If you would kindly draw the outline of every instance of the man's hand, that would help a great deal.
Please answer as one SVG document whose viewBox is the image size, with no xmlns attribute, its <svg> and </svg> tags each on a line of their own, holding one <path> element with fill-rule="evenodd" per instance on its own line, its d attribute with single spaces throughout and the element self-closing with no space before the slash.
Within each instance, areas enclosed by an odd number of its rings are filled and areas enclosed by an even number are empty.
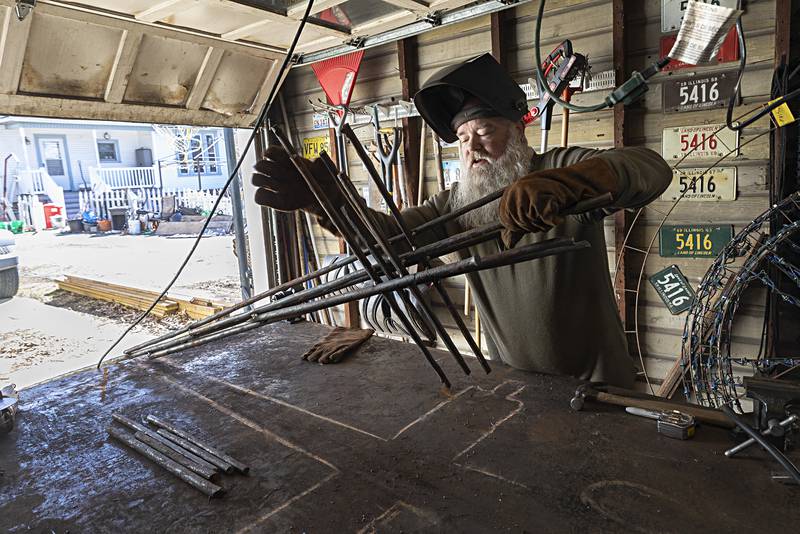
<svg viewBox="0 0 800 534">
<path fill-rule="evenodd" d="M 255 164 L 255 171 L 252 176 L 252 184 L 258 187 L 255 196 L 256 204 L 273 208 L 282 211 L 293 211 L 299 209 L 318 215 L 323 215 L 323 210 L 304 180 L 291 161 L 287 152 L 282 147 L 270 147 L 267 151 L 264 158 Z M 303 158 L 302 163 L 332 200 L 337 201 L 339 193 L 329 174 L 320 160 L 311 161 Z"/>
<path fill-rule="evenodd" d="M 359 346 L 372 336 L 375 330 L 369 329 L 350 329 L 342 327 L 337 327 L 303 355 L 302 359 L 322 364 L 337 363 L 345 357 L 356 350 Z"/>
<path fill-rule="evenodd" d="M 588 200 L 610 193 L 616 199 L 620 192 L 620 185 L 616 174 L 608 163 L 600 157 L 594 157 L 567 167 L 542 170 L 520 178 L 508 187 L 502 196 L 498 210 L 500 219 L 505 228 L 501 236 L 506 247 L 511 248 L 528 232 L 545 232 L 563 222 L 565 213 L 578 202 Z"/>
</svg>

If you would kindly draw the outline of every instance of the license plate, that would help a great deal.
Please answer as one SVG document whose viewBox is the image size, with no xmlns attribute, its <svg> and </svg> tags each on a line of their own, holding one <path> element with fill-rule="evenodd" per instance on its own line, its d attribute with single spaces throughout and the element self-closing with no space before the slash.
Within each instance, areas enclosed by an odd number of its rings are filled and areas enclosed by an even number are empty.
<svg viewBox="0 0 800 534">
<path fill-rule="evenodd" d="M 669 310 L 671 314 L 676 315 L 690 308 L 695 295 L 694 290 L 681 272 L 677 265 L 673 264 L 648 278 L 650 283 L 656 290 L 662 300 Z"/>
<path fill-rule="evenodd" d="M 729 99 L 733 95 L 736 81 L 736 72 L 730 72 L 695 78 L 665 82 L 662 86 L 664 112 L 679 112 L 703 110 L 727 106 Z"/>
<path fill-rule="evenodd" d="M 682 20 L 688 5 L 688 0 L 661 0 L 661 25 L 662 33 L 679 30 Z M 738 7 L 738 0 L 699 0 L 705 3 L 734 9 Z"/>
<path fill-rule="evenodd" d="M 674 169 L 672 181 L 666 191 L 659 198 L 664 201 L 675 201 L 683 194 L 682 201 L 732 201 L 736 199 L 737 171 L 736 167 L 718 167 L 704 174 L 705 168 L 696 168 Z"/>
<path fill-rule="evenodd" d="M 323 150 L 330 154 L 330 149 L 328 136 L 320 136 L 316 137 L 303 138 L 303 157 L 309 159 L 317 158 Z"/>
<path fill-rule="evenodd" d="M 327 114 L 322 113 L 318 113 L 314 112 L 312 117 L 313 123 L 313 127 L 312 125 L 313 130 L 320 130 L 329 128 L 329 118 Z"/>
<path fill-rule="evenodd" d="M 707 258 L 716 257 L 732 239 L 733 233 L 732 225 L 713 226 L 709 225 L 663 225 L 659 235 L 660 248 L 659 253 L 661 257 L 703 257 Z"/>
<path fill-rule="evenodd" d="M 725 128 L 719 130 L 724 124 L 709 124 L 708 125 L 686 126 L 667 128 L 663 129 L 662 144 L 662 156 L 668 160 L 675 160 L 680 159 L 687 155 L 686 160 L 693 160 L 715 158 L 719 158 L 726 155 L 736 156 L 738 152 L 739 137 L 738 132 Z"/>
</svg>

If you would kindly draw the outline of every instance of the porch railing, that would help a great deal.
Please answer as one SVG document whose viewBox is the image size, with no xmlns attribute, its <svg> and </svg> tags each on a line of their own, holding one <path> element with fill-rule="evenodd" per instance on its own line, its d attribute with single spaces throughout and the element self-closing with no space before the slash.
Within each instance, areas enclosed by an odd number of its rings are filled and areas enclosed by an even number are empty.
<svg viewBox="0 0 800 534">
<path fill-rule="evenodd" d="M 46 194 L 45 189 L 45 182 L 48 178 L 51 182 L 52 179 L 47 172 L 46 168 L 44 167 L 34 170 L 18 170 L 18 182 L 19 186 L 18 190 L 19 194 Z"/>
<path fill-rule="evenodd" d="M 92 209 L 99 218 L 110 218 L 109 208 L 124 207 L 134 210 L 143 209 L 153 213 L 160 213 L 162 209 L 162 197 L 171 195 L 175 195 L 177 205 L 205 210 L 210 210 L 220 192 L 220 189 L 202 190 L 203 191 L 189 189 L 167 190 L 159 188 L 145 188 L 135 189 L 125 189 L 109 190 L 104 192 L 84 191 L 79 191 L 79 201 L 81 213 L 88 209 Z M 232 205 L 230 196 L 226 195 L 221 201 L 216 213 L 227 215 L 232 215 Z"/>
<path fill-rule="evenodd" d="M 115 167 L 111 168 L 93 167 L 89 169 L 90 177 L 93 183 L 98 182 L 103 183 L 113 189 L 149 188 L 160 187 L 160 182 L 158 169 L 155 165 L 150 167 Z"/>
<path fill-rule="evenodd" d="M 52 203 L 60 207 L 65 211 L 65 201 L 63 188 L 57 184 L 49 174 L 45 167 L 35 170 L 22 170 L 18 171 L 17 182 L 17 192 L 21 195 L 47 195 Z"/>
</svg>

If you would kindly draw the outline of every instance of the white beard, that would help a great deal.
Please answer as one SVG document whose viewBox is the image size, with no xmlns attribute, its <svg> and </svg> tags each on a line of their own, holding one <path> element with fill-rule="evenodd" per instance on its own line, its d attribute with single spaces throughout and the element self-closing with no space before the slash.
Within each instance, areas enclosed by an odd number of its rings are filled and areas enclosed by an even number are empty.
<svg viewBox="0 0 800 534">
<path fill-rule="evenodd" d="M 450 202 L 451 210 L 456 210 L 481 198 L 513 183 L 516 179 L 529 173 L 531 160 L 535 152 L 525 141 L 523 136 L 514 132 L 502 156 L 496 159 L 491 158 L 486 154 L 479 151 L 476 155 L 487 160 L 489 164 L 471 168 L 461 155 L 462 176 L 459 182 L 451 191 Z M 465 214 L 458 218 L 459 223 L 467 230 L 496 221 L 499 199 Z"/>
</svg>

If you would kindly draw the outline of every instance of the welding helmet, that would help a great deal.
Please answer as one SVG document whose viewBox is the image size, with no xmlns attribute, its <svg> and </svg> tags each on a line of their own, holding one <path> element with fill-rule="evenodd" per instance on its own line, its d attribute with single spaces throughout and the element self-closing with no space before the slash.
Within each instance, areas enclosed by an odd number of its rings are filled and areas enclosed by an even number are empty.
<svg viewBox="0 0 800 534">
<path fill-rule="evenodd" d="M 494 58 L 491 54 L 487 53 L 464 62 L 441 69 L 428 79 L 414 97 L 414 103 L 419 113 L 437 134 L 447 142 L 454 142 L 457 138 L 455 131 L 463 123 L 476 118 L 503 117 L 515 122 L 519 121 L 527 112 L 526 94 Z"/>
</svg>

